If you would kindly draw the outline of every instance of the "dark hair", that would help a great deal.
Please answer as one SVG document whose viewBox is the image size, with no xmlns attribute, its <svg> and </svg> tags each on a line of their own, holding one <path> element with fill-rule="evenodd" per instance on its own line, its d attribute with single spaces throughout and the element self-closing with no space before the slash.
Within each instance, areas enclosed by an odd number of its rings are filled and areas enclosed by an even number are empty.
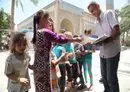
<svg viewBox="0 0 130 92">
<path fill-rule="evenodd" d="M 75 38 L 80 37 L 77 35 L 72 36 Z"/>
<path fill-rule="evenodd" d="M 96 6 L 98 3 L 94 1 L 90 2 L 90 3 L 87 8 L 89 9 L 91 5 L 92 6 Z"/>
<path fill-rule="evenodd" d="M 87 32 L 87 30 L 85 30 L 84 33 L 85 35 Z"/>
<path fill-rule="evenodd" d="M 88 34 L 91 34 L 92 30 L 90 28 L 88 31 Z"/>
<path fill-rule="evenodd" d="M 53 28 L 51 30 L 54 32 L 55 31 L 54 26 L 54 22 L 50 17 L 49 20 L 51 22 L 50 26 Z"/>
<path fill-rule="evenodd" d="M 85 30 L 84 33 L 85 34 L 91 34 L 92 30 L 90 28 L 89 30 Z"/>
<path fill-rule="evenodd" d="M 11 38 L 10 47 L 10 52 L 13 53 L 15 52 L 15 48 L 16 44 L 20 45 L 25 43 L 27 47 L 27 38 L 26 38 L 24 33 L 18 32 L 16 32 L 16 34 L 15 32 Z"/>
<path fill-rule="evenodd" d="M 35 16 L 34 14 L 33 23 L 33 33 L 34 31 L 32 41 L 35 45 L 36 39 L 36 31 L 39 27 L 39 23 L 41 18 L 47 19 L 49 16 L 50 15 L 46 12 L 45 14 L 43 10 L 41 10 L 37 12 Z"/>
</svg>

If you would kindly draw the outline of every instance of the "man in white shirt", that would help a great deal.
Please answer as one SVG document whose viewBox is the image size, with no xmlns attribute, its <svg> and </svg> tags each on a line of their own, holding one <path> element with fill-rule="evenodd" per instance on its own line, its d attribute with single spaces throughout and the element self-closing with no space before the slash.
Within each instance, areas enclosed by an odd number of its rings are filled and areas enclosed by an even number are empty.
<svg viewBox="0 0 130 92">
<path fill-rule="evenodd" d="M 88 9 L 90 13 L 96 17 L 98 22 L 96 26 L 96 30 L 95 35 L 97 35 L 99 37 L 105 34 L 110 36 L 109 38 L 104 41 L 99 45 L 101 45 L 100 48 L 100 53 L 101 69 L 101 73 L 103 80 L 104 88 L 105 88 L 104 92 L 119 92 L 119 87 L 117 74 L 118 66 L 120 55 L 120 39 L 119 34 L 120 36 L 120 30 L 119 25 L 116 14 L 115 15 L 115 11 L 111 10 L 107 10 L 106 12 L 102 12 L 98 3 L 94 2 L 92 2 L 88 5 Z"/>
</svg>

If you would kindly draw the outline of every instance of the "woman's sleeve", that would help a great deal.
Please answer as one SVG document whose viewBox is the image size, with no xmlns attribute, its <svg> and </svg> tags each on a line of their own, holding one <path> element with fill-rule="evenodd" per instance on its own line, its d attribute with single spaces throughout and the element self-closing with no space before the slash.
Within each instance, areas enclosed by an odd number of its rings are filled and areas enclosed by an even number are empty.
<svg viewBox="0 0 130 92">
<path fill-rule="evenodd" d="M 47 35 L 52 41 L 59 43 L 67 43 L 68 41 L 68 40 L 65 36 L 61 35 L 58 35 L 57 33 L 50 31 L 49 32 L 48 30 Z"/>
</svg>

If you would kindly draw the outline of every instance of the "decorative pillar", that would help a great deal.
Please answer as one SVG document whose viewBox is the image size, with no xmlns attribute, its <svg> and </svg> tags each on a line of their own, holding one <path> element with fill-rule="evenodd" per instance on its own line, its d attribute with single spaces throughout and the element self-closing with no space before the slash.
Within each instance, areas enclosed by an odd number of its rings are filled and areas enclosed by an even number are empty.
<svg viewBox="0 0 130 92">
<path fill-rule="evenodd" d="M 80 25 L 79 29 L 80 27 L 79 32 L 80 30 L 79 34 L 81 35 L 83 31 L 83 18 L 82 20 L 83 16 L 81 14 L 80 19 Z"/>
<path fill-rule="evenodd" d="M 128 0 L 128 4 L 130 4 L 130 0 Z"/>
<path fill-rule="evenodd" d="M 54 15 L 54 19 L 55 31 L 58 32 L 59 32 L 60 29 L 59 18 L 60 20 L 59 15 L 60 5 L 61 1 L 59 0 L 54 1 L 57 2 L 55 4 Z"/>
<path fill-rule="evenodd" d="M 114 9 L 114 0 L 106 0 L 106 10 L 109 9 Z"/>
</svg>

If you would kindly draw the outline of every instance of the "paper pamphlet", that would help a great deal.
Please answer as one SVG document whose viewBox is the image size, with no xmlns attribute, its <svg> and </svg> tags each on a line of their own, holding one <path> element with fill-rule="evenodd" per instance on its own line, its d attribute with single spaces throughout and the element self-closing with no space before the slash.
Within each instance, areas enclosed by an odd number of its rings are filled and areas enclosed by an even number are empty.
<svg viewBox="0 0 130 92">
<path fill-rule="evenodd" d="M 109 37 L 111 36 L 105 34 L 97 38 L 89 37 L 85 36 L 87 37 L 84 37 L 83 42 L 82 40 L 83 44 L 90 43 L 94 44 L 98 44 L 98 43 L 103 41 Z"/>
<path fill-rule="evenodd" d="M 89 43 L 93 43 L 98 39 L 96 38 L 85 36 L 83 39 L 82 43 L 84 44 Z"/>
<path fill-rule="evenodd" d="M 111 36 L 105 34 L 97 38 L 97 40 L 93 42 L 93 44 L 97 44 L 101 42 L 102 42 L 109 37 Z"/>
</svg>

